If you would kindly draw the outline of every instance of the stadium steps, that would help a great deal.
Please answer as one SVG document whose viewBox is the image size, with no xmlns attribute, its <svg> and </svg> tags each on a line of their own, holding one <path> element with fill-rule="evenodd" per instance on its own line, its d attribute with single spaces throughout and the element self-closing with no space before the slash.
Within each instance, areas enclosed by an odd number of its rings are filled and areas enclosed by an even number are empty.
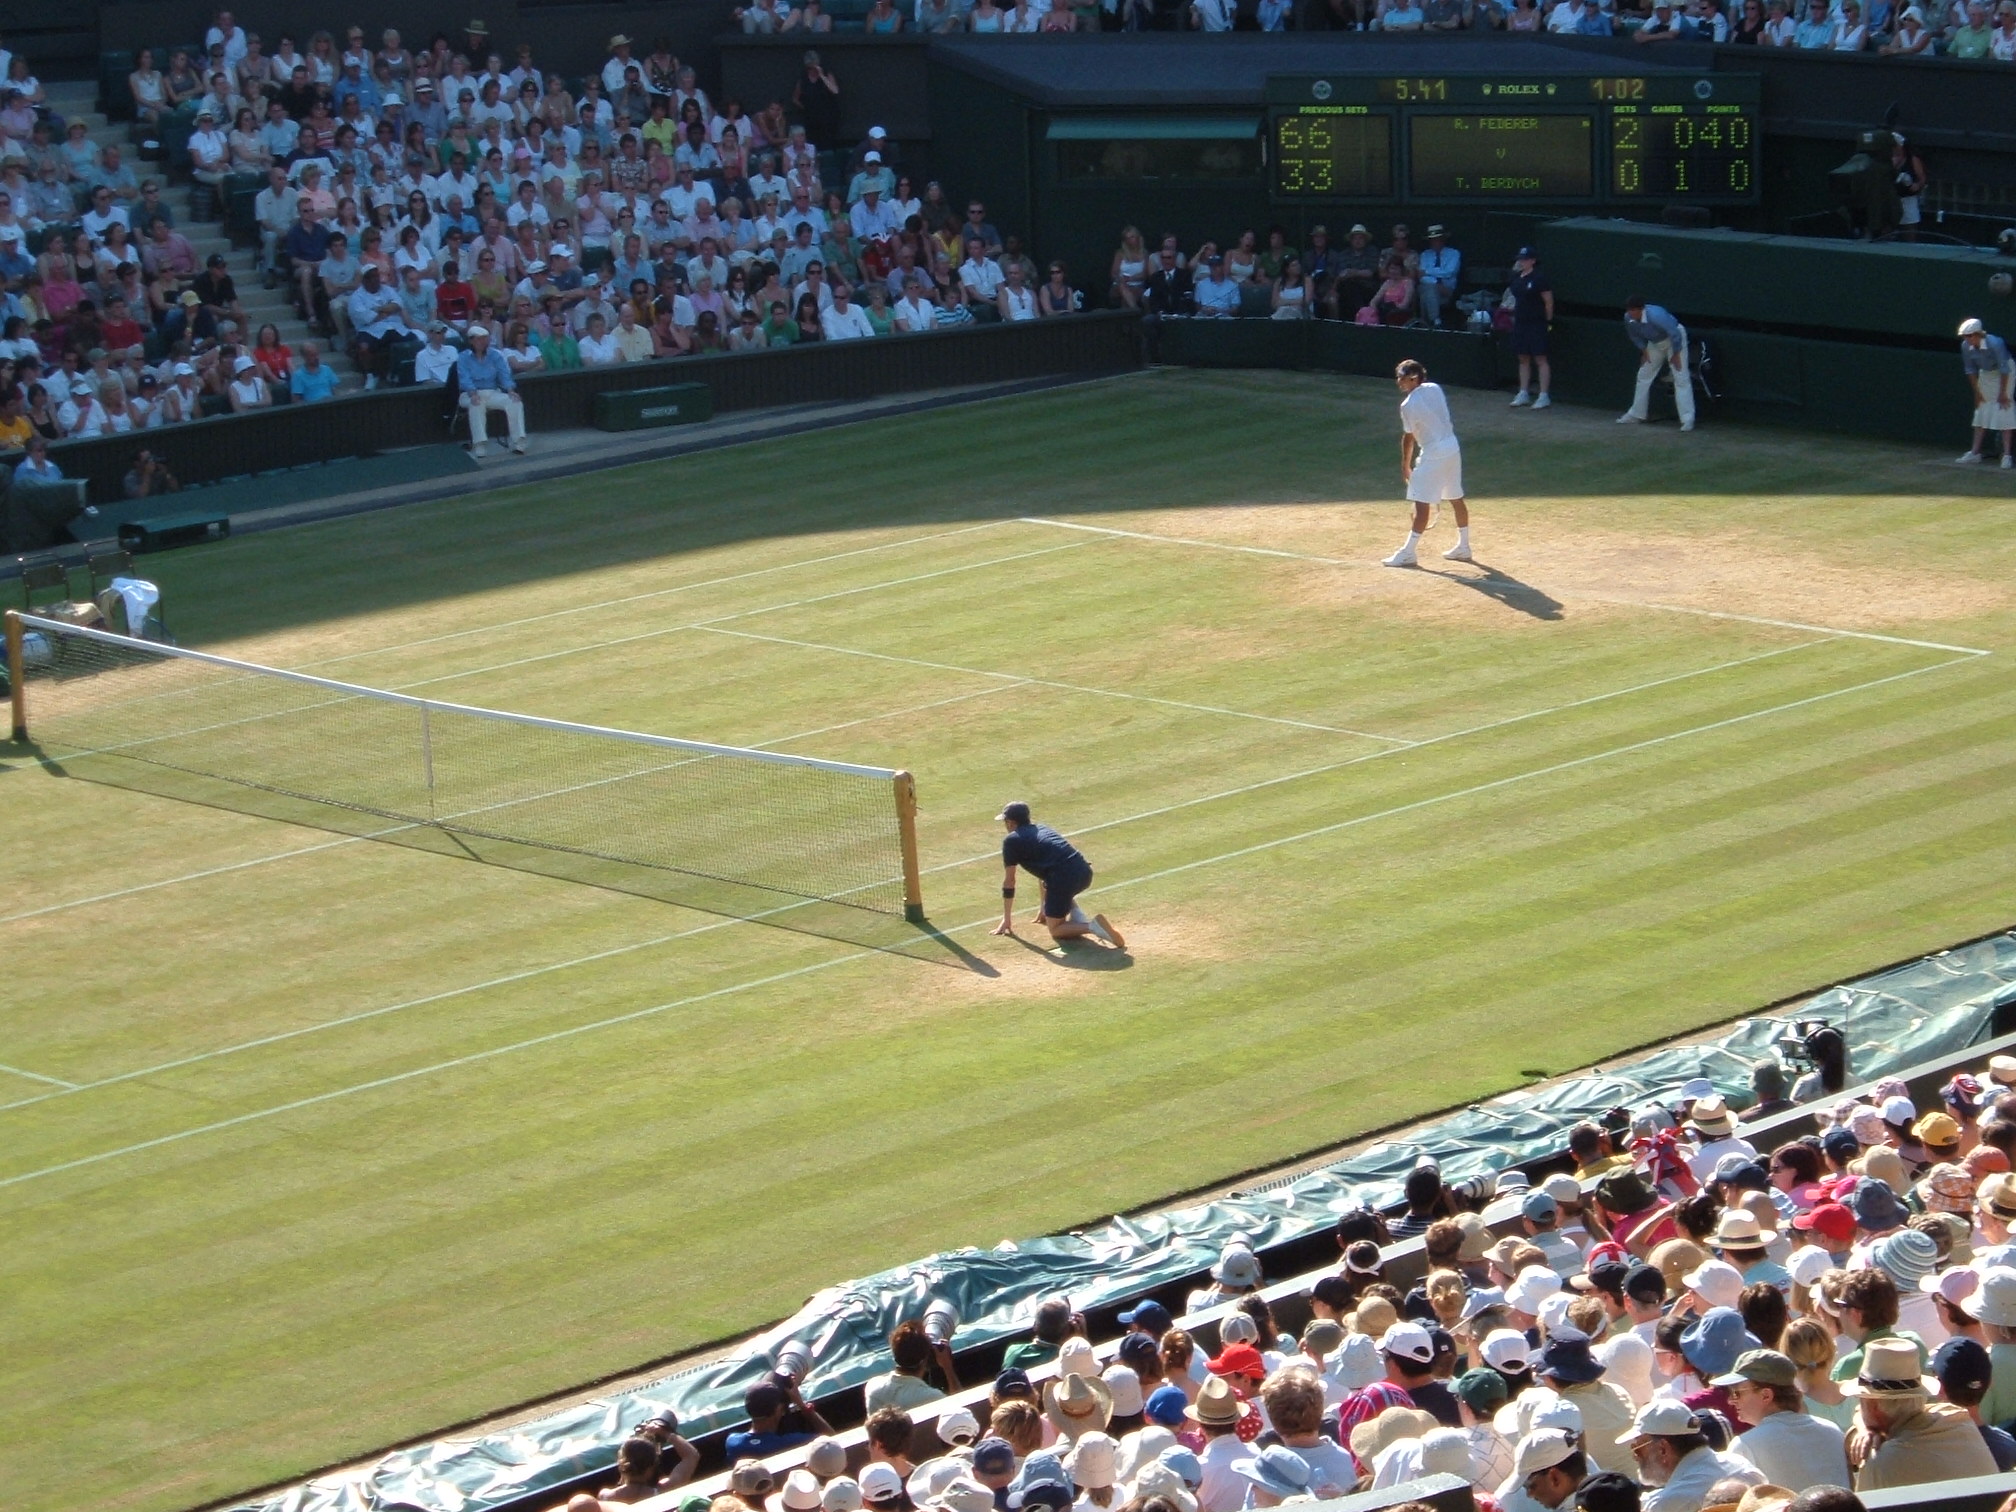
<svg viewBox="0 0 2016 1512">
<path fill-rule="evenodd" d="M 296 313 L 284 290 L 265 290 L 258 271 L 256 250 L 235 249 L 220 222 L 213 218 L 200 220 L 194 216 L 194 183 L 164 181 L 164 196 L 175 212 L 178 230 L 186 237 L 201 264 L 216 252 L 228 257 L 248 323 L 244 338 L 251 343 L 262 324 L 274 323 L 284 344 L 298 351 L 304 341 L 317 339 Z M 140 177 L 163 177 L 161 164 L 140 162 L 125 123 L 109 121 L 96 109 L 96 82 L 49 83 L 45 87 L 51 107 L 67 121 L 82 120 L 95 144 L 120 146 Z M 361 389 L 363 380 L 347 356 L 328 343 L 322 343 L 325 357 L 341 376 L 339 393 Z"/>
</svg>

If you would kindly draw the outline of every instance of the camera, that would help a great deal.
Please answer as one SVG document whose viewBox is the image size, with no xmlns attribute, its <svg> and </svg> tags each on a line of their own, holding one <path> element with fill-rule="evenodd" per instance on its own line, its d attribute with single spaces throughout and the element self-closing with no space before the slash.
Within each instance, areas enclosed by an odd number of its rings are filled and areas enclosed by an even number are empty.
<svg viewBox="0 0 2016 1512">
<path fill-rule="evenodd" d="M 1808 1020 L 1795 1020 L 1790 1031 L 1778 1038 L 1777 1047 L 1788 1062 L 1811 1069 L 1817 1065 L 1815 1038 L 1822 1035 L 1832 1036 L 1838 1042 L 1841 1033 L 1824 1020 L 1812 1019 Z"/>
</svg>

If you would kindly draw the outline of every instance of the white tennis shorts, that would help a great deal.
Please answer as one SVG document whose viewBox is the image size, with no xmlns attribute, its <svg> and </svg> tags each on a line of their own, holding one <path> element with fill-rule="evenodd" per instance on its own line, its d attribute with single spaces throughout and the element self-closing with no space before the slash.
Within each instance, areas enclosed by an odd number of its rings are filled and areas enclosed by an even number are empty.
<svg viewBox="0 0 2016 1512">
<path fill-rule="evenodd" d="M 1415 461 L 1407 487 L 1407 500 L 1417 503 L 1435 503 L 1464 497 L 1460 447 L 1451 446 L 1446 449 L 1421 455 Z"/>
</svg>

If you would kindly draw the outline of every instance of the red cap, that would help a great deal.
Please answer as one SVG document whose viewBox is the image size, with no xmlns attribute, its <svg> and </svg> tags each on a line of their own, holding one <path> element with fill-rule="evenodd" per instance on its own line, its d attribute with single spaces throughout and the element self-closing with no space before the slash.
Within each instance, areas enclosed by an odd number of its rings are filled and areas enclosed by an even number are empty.
<svg viewBox="0 0 2016 1512">
<path fill-rule="evenodd" d="M 1855 1220 L 1849 1209 L 1839 1203 L 1822 1202 L 1810 1210 L 1796 1215 L 1791 1222 L 1796 1230 L 1817 1233 L 1836 1242 L 1844 1242 L 1852 1239 L 1855 1229 Z"/>
<path fill-rule="evenodd" d="M 1265 1363 L 1258 1349 L 1250 1344 L 1241 1343 L 1229 1346 L 1217 1357 L 1209 1362 L 1208 1369 L 1213 1374 L 1221 1376 L 1246 1375 L 1263 1377 L 1267 1374 Z"/>
</svg>

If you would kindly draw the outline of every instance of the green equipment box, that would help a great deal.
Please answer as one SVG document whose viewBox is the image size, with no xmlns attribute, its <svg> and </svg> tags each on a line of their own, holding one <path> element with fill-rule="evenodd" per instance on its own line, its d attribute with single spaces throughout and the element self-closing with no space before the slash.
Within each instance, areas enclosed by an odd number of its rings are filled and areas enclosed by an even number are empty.
<svg viewBox="0 0 2016 1512">
<path fill-rule="evenodd" d="M 622 431 L 707 421 L 712 415 L 712 390 L 705 384 L 691 383 L 644 389 L 603 392 L 595 396 L 593 415 L 594 426 L 605 431 Z"/>
</svg>

